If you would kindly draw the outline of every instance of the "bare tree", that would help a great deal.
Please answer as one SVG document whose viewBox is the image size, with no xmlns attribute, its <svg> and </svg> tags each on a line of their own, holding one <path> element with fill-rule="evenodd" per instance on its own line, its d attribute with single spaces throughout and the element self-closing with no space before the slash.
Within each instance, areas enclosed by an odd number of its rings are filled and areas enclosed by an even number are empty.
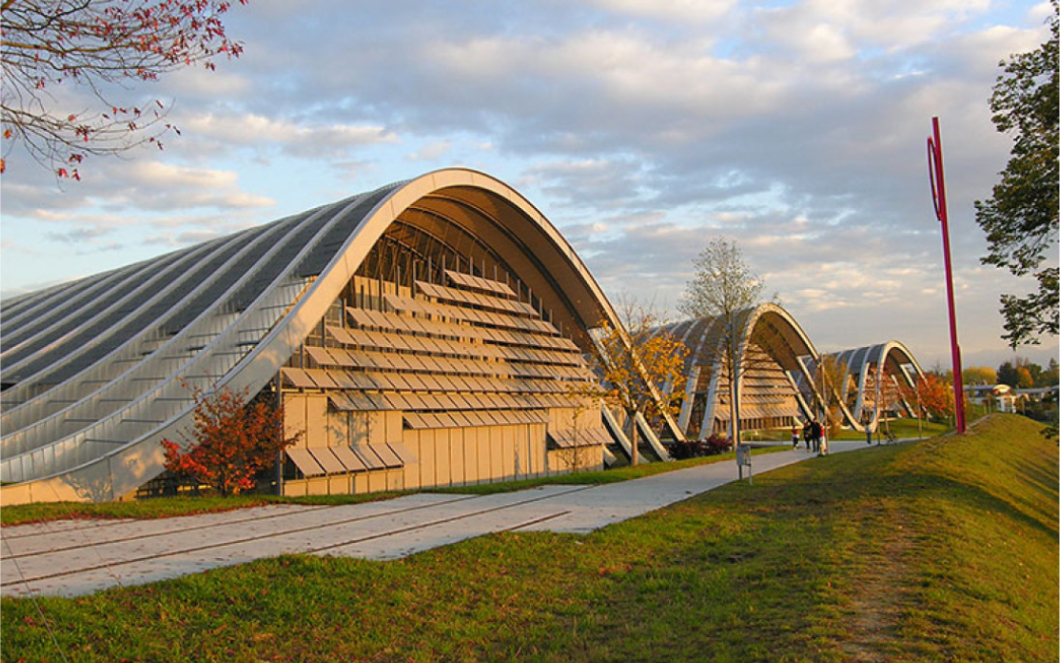
<svg viewBox="0 0 1060 663">
<path fill-rule="evenodd" d="M 743 312 L 759 304 L 764 283 L 747 265 L 737 244 L 724 238 L 714 238 L 693 262 L 695 270 L 693 279 L 688 281 L 684 295 L 679 304 L 680 312 L 692 318 L 715 318 L 720 320 L 722 327 L 721 343 L 724 354 L 723 369 L 729 385 L 729 407 L 731 435 L 735 444 L 740 444 L 740 401 L 739 382 L 746 368 L 742 355 L 743 347 L 748 340 L 742 327 Z"/>
<path fill-rule="evenodd" d="M 0 54 L 3 72 L 2 111 L 4 158 L 0 160 L 0 173 L 6 168 L 6 157 L 14 144 L 22 144 L 31 157 L 58 176 L 79 179 L 77 167 L 87 155 L 114 154 L 139 144 L 153 143 L 161 147 L 159 136 L 175 128 L 165 122 L 163 105 L 156 100 L 150 107 L 132 107 L 112 101 L 109 92 L 130 82 L 156 80 L 160 75 L 198 62 L 213 70 L 215 56 L 238 57 L 243 46 L 227 38 L 221 16 L 229 10 L 230 0 L 2 0 Z M 63 108 L 52 92 L 62 84 L 75 84 L 95 96 L 94 109 Z"/>
<path fill-rule="evenodd" d="M 585 422 L 586 417 L 595 412 L 596 421 L 599 421 L 599 409 L 601 402 L 607 395 L 606 391 L 594 382 L 573 381 L 568 382 L 565 389 L 567 400 L 574 404 L 570 412 L 572 439 L 570 443 L 557 449 L 556 453 L 567 469 L 571 472 L 576 472 L 589 466 L 591 461 L 597 461 L 600 457 L 599 446 L 591 441 L 583 440 L 583 435 L 588 427 Z"/>
<path fill-rule="evenodd" d="M 838 434 L 842 426 L 841 404 L 845 403 L 848 392 L 848 380 L 846 364 L 838 359 L 837 355 L 822 355 L 814 368 L 814 376 L 815 386 L 821 398 L 821 415 L 823 420 L 822 425 L 826 427 L 830 438 Z"/>
</svg>

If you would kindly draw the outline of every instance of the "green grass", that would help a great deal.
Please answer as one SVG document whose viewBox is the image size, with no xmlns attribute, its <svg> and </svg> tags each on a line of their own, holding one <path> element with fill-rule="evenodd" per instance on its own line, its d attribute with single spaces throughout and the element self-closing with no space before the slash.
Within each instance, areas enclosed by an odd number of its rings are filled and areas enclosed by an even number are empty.
<svg viewBox="0 0 1060 663">
<path fill-rule="evenodd" d="M 890 420 L 888 424 L 898 438 L 907 439 L 917 439 L 922 429 L 923 438 L 932 437 L 947 432 L 951 427 L 945 424 L 924 421 L 919 430 L 917 420 L 909 418 Z M 790 428 L 776 429 L 747 431 L 742 437 L 746 441 L 790 441 L 791 437 Z M 847 440 L 862 440 L 866 437 L 863 433 L 852 430 L 843 430 L 832 439 Z"/>
<path fill-rule="evenodd" d="M 923 421 L 918 429 L 918 423 L 916 419 L 896 419 L 888 422 L 884 426 L 889 426 L 897 439 L 917 439 L 921 434 L 925 438 L 937 436 L 947 432 L 951 429 L 950 425 L 927 421 Z M 865 440 L 865 433 L 851 430 L 844 430 L 834 439 L 845 440 Z M 874 442 L 876 437 L 874 433 Z"/>
<path fill-rule="evenodd" d="M 389 499 L 406 494 L 411 491 L 399 492 L 384 492 L 354 495 L 324 495 L 297 497 L 283 497 L 264 495 L 239 495 L 224 497 L 207 495 L 152 498 L 137 500 L 96 503 L 57 502 L 19 505 L 4 507 L 0 512 L 0 524 L 5 526 L 70 518 L 99 519 L 133 518 L 144 519 L 164 518 L 203 513 L 218 512 L 277 503 L 316 505 L 333 505 L 357 503 Z"/>
<path fill-rule="evenodd" d="M 276 503 L 335 505 L 390 499 L 413 491 L 388 492 L 353 495 L 325 495 L 298 497 L 284 497 L 265 495 L 238 495 L 225 498 L 212 496 L 190 496 L 153 498 L 96 504 L 67 502 L 18 505 L 6 507 L 0 511 L 0 525 L 4 526 L 69 518 L 161 518 L 224 511 Z M 618 482 L 706 463 L 732 460 L 733 453 L 666 463 L 643 463 L 635 467 L 626 465 L 602 471 L 560 475 L 523 480 L 434 489 L 432 491 L 471 494 L 494 494 L 553 484 L 576 485 L 601 484 Z M 748 442 L 776 440 L 788 441 L 785 431 L 758 431 L 758 437 Z M 916 437 L 916 420 L 901 420 L 893 423 L 897 432 L 912 428 L 912 433 L 902 432 L 898 437 Z M 936 424 L 925 424 L 925 436 L 941 434 L 946 428 Z M 862 439 L 861 434 L 846 431 L 839 439 Z M 755 455 L 784 449 L 756 449 Z"/>
<path fill-rule="evenodd" d="M 322 495 L 298 497 L 282 497 L 265 495 L 205 496 L 166 497 L 96 504 L 67 502 L 18 505 L 7 507 L 0 511 L 0 524 L 11 525 L 70 518 L 129 518 L 152 519 L 223 511 L 278 503 L 324 505 L 338 505 L 390 499 L 416 491 L 395 491 L 353 495 Z M 733 453 L 666 463 L 647 463 L 594 472 L 558 475 L 533 479 L 431 489 L 432 492 L 446 492 L 466 494 L 491 494 L 516 491 L 543 485 L 581 485 L 613 483 L 713 462 L 732 460 Z M 766 449 L 755 453 L 768 453 L 774 450 Z"/>
<path fill-rule="evenodd" d="M 394 491 L 352 495 L 322 495 L 298 497 L 285 497 L 262 495 L 164 497 L 96 504 L 67 502 L 30 504 L 10 506 L 0 510 L 0 522 L 3 526 L 72 518 L 130 518 L 149 519 L 225 511 L 269 504 L 338 505 L 390 499 L 417 491 Z M 468 494 L 490 494 L 516 491 L 539 486 L 556 484 L 583 485 L 613 483 L 713 462 L 732 460 L 733 453 L 666 463 L 646 463 L 609 470 L 560 475 L 524 480 L 431 489 L 432 492 L 446 492 Z"/>
<path fill-rule="evenodd" d="M 821 457 L 755 477 L 754 485 L 732 484 L 653 513 L 586 535 L 510 533 L 487 536 L 389 563 L 297 556 L 272 559 L 147 586 L 112 590 L 80 599 L 2 599 L 3 661 L 60 660 L 58 648 L 72 661 L 722 661 L 1055 662 L 1058 644 L 1058 445 L 1038 435 L 1039 426 L 1021 417 L 1001 416 L 978 421 L 969 434 Z"/>
</svg>

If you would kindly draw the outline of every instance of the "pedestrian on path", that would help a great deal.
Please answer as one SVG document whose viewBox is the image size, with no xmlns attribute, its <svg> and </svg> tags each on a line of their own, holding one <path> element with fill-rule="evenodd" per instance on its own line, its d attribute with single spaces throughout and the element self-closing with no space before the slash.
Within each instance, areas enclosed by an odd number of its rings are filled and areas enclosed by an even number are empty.
<svg viewBox="0 0 1060 663">
<path fill-rule="evenodd" d="M 803 437 L 806 447 L 807 453 L 810 453 L 812 449 L 812 422 L 808 419 L 803 428 Z"/>
<path fill-rule="evenodd" d="M 791 433 L 791 437 L 793 449 L 797 448 L 799 440 L 799 429 L 796 421 L 792 426 Z"/>
</svg>

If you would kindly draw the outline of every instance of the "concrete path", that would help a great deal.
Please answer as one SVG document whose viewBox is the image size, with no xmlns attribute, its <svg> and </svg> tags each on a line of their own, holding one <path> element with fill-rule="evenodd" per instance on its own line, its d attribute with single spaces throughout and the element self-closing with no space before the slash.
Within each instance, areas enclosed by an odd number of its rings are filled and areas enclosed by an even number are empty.
<svg viewBox="0 0 1060 663">
<path fill-rule="evenodd" d="M 737 479 L 736 463 L 727 461 L 601 486 L 547 486 L 518 492 L 484 496 L 422 493 L 386 501 L 344 506 L 272 505 L 220 513 L 151 520 L 71 520 L 7 527 L 0 529 L 0 594 L 7 596 L 48 595 L 79 596 L 110 587 L 142 584 L 288 553 L 308 553 L 380 560 L 394 559 L 492 532 L 543 530 L 582 533 L 649 512 Z M 754 475 L 813 457 L 804 450 L 790 450 L 753 456 Z M 868 448 L 863 442 L 832 442 L 831 453 Z"/>
</svg>

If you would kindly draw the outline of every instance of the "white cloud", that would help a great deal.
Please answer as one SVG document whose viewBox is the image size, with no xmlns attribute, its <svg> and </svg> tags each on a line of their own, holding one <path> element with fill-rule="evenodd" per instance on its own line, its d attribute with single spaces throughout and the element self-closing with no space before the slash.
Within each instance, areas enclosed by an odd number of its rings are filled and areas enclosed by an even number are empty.
<svg viewBox="0 0 1060 663">
<path fill-rule="evenodd" d="M 650 3 L 639 0 L 591 0 L 589 1 L 603 9 L 636 17 L 651 18 L 683 23 L 690 22 L 699 24 L 713 22 L 725 16 L 736 9 L 738 5 L 737 0 L 654 0 Z"/>
<path fill-rule="evenodd" d="M 439 140 L 431 143 L 414 152 L 409 154 L 408 157 L 411 161 L 437 161 L 449 153 L 452 148 L 452 142 L 449 140 Z"/>
<path fill-rule="evenodd" d="M 734 237 L 816 342 L 857 345 L 899 336 L 934 353 L 944 316 L 939 307 L 941 250 L 926 183 L 925 144 L 932 115 L 942 117 L 954 248 L 970 342 L 983 351 L 1000 344 L 996 296 L 1012 283 L 977 264 L 985 246 L 971 202 L 988 194 L 1012 144 L 991 125 L 988 100 L 999 60 L 1044 41 L 1048 2 L 1020 8 L 981 0 L 797 0 L 782 3 L 606 0 L 540 0 L 484 6 L 476 0 L 442 0 L 432 3 L 325 0 L 260 0 L 230 13 L 230 35 L 247 42 L 247 54 L 210 72 L 188 71 L 149 90 L 152 95 L 177 99 L 172 118 L 185 136 L 167 142 L 167 152 L 116 162 L 93 159 L 82 183 L 57 194 L 52 179 L 13 170 L 3 177 L 4 278 L 32 278 L 32 263 L 9 260 L 17 246 L 50 249 L 39 228 L 101 248 L 105 244 L 175 246 L 419 174 L 414 168 L 466 162 L 512 182 L 569 237 L 608 293 L 634 286 L 674 303 L 684 287 L 692 257 L 716 233 Z M 114 267 L 115 252 L 100 261 Z"/>
<path fill-rule="evenodd" d="M 306 158 L 327 158 L 347 155 L 350 149 L 397 142 L 397 138 L 394 133 L 379 125 L 361 125 L 337 124 L 308 126 L 288 119 L 267 117 L 259 114 L 207 113 L 191 115 L 181 121 L 181 129 L 198 139 L 209 139 L 231 146 L 262 148 L 277 146 L 290 155 Z"/>
</svg>

